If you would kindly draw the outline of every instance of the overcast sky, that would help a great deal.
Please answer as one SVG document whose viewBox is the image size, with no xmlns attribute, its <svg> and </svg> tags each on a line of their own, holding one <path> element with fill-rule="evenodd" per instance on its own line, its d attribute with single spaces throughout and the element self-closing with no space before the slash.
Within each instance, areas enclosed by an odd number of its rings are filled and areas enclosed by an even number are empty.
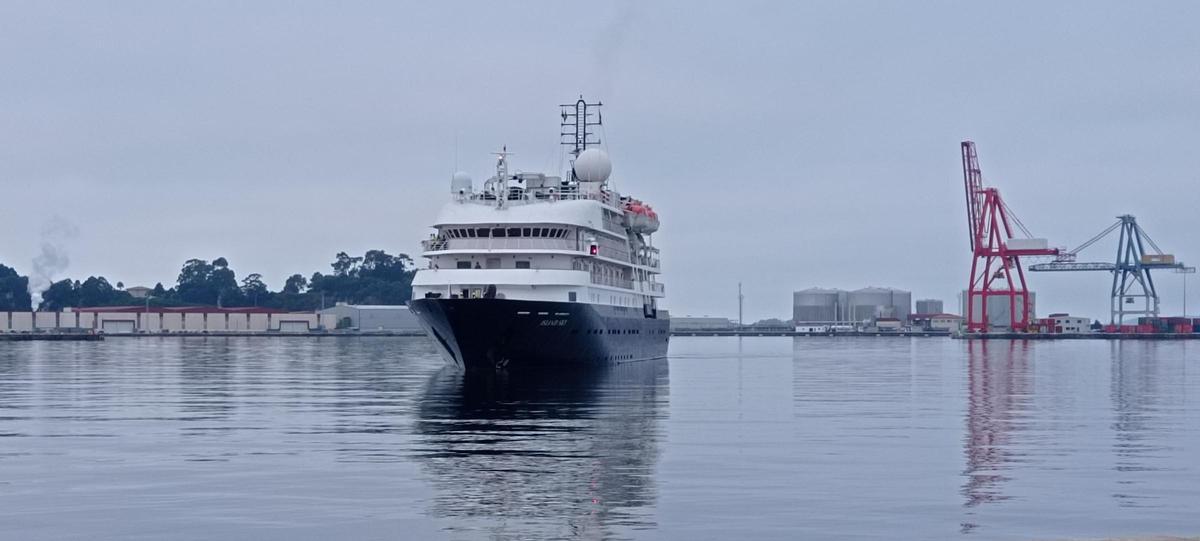
<svg viewBox="0 0 1200 541">
<path fill-rule="evenodd" d="M 605 137 L 618 189 L 648 200 L 659 212 L 668 307 L 676 314 L 736 316 L 736 283 L 745 282 L 747 318 L 790 317 L 791 291 L 807 287 L 893 286 L 955 305 L 969 268 L 958 145 L 965 138 L 977 140 L 984 174 L 1033 232 L 1059 246 L 1075 247 L 1126 213 L 1133 213 L 1163 249 L 1200 264 L 1200 152 L 1200 2 L 914 3 L 731 3 L 277 2 L 8 2 L 0 4 L 0 261 L 28 274 L 45 226 L 61 216 L 79 231 L 64 242 L 71 264 L 58 278 L 98 274 L 129 285 L 172 284 L 184 259 L 227 257 L 238 274 L 261 272 L 274 290 L 291 273 L 326 272 L 335 252 L 379 248 L 416 255 L 457 164 L 479 180 L 491 173 L 492 151 L 506 144 L 522 170 L 558 170 L 558 105 L 582 95 L 605 102 Z M 1064 311 L 1106 318 L 1108 274 L 1032 274 L 1039 312 Z M 1159 276 L 1165 312 L 1180 311 L 1182 276 Z M 1113 260 L 1115 237 L 1082 254 L 1080 260 Z M 1193 280 L 1189 312 L 1200 312 L 1200 279 Z"/>
</svg>

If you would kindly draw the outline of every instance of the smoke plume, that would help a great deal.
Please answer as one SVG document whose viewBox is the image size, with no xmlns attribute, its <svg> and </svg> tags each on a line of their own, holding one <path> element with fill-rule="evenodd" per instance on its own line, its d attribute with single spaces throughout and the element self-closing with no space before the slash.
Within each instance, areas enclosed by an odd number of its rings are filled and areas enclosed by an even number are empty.
<svg viewBox="0 0 1200 541">
<path fill-rule="evenodd" d="M 52 284 L 56 275 L 60 274 L 68 268 L 69 262 L 65 242 L 78 236 L 78 228 L 73 224 L 58 215 L 46 221 L 41 230 L 40 252 L 32 261 L 33 272 L 30 277 L 28 289 L 32 299 L 33 310 L 37 310 L 42 300 L 42 295 Z"/>
</svg>

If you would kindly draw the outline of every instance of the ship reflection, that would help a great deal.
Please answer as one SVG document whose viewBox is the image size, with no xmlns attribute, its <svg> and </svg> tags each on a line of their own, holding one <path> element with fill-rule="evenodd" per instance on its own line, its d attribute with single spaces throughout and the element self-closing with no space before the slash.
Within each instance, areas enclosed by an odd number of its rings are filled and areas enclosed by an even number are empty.
<svg viewBox="0 0 1200 541">
<path fill-rule="evenodd" d="M 971 508 L 987 503 L 1008 499 L 1002 489 L 1009 479 L 1004 472 L 1021 459 L 1014 446 L 1015 433 L 1020 429 L 1021 415 L 1032 392 L 1033 386 L 1029 357 L 1029 343 L 1024 341 L 993 342 L 986 340 L 967 340 L 968 354 L 966 432 L 964 446 L 966 467 L 963 475 L 966 479 L 960 491 L 965 498 L 964 507 Z M 974 529 L 976 524 L 963 523 L 964 532 Z"/>
<path fill-rule="evenodd" d="M 665 360 L 606 367 L 589 371 L 481 374 L 460 372 L 448 367 L 432 377 L 420 405 L 417 431 L 420 438 L 418 461 L 424 466 L 436 491 L 430 513 L 449 521 L 451 531 L 502 539 L 556 538 L 604 539 L 621 536 L 615 527 L 636 528 L 653 527 L 649 512 L 654 498 L 653 475 L 658 453 L 660 419 L 666 415 L 668 367 Z"/>
</svg>

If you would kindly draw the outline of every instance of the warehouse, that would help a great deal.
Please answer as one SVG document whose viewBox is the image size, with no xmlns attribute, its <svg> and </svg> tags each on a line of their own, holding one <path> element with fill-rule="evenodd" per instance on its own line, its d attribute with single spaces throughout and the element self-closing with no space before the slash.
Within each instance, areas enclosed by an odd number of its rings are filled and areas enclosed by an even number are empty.
<svg viewBox="0 0 1200 541">
<path fill-rule="evenodd" d="M 727 318 L 719 317 L 700 317 L 685 316 L 681 317 L 671 317 L 669 327 L 671 331 L 733 331 L 737 326 L 735 322 Z"/>
<path fill-rule="evenodd" d="M 420 332 L 420 326 L 415 316 L 411 314 L 407 306 L 397 305 L 352 305 L 338 302 L 334 307 L 325 309 L 318 312 L 323 316 L 330 316 L 335 323 L 335 328 L 357 330 L 367 332 L 374 331 L 397 332 Z"/>
<path fill-rule="evenodd" d="M 333 316 L 323 316 L 313 313 L 294 313 L 262 308 L 174 307 L 113 306 L 114 307 L 69 308 L 59 312 L 44 311 L 36 312 L 0 312 L 0 332 L 19 333 L 42 332 L 94 332 L 108 334 L 260 332 L 304 333 L 331 328 L 335 321 Z"/>
</svg>

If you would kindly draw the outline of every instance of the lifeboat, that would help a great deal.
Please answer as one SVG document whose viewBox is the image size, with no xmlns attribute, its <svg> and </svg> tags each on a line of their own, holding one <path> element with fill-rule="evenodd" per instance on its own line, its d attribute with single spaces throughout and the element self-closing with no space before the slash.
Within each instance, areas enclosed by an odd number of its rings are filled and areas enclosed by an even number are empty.
<svg viewBox="0 0 1200 541">
<path fill-rule="evenodd" d="M 637 200 L 630 200 L 625 204 L 624 213 L 630 229 L 637 233 L 644 234 L 648 234 L 656 232 L 659 227 L 659 221 L 657 213 L 649 206 Z"/>
</svg>

